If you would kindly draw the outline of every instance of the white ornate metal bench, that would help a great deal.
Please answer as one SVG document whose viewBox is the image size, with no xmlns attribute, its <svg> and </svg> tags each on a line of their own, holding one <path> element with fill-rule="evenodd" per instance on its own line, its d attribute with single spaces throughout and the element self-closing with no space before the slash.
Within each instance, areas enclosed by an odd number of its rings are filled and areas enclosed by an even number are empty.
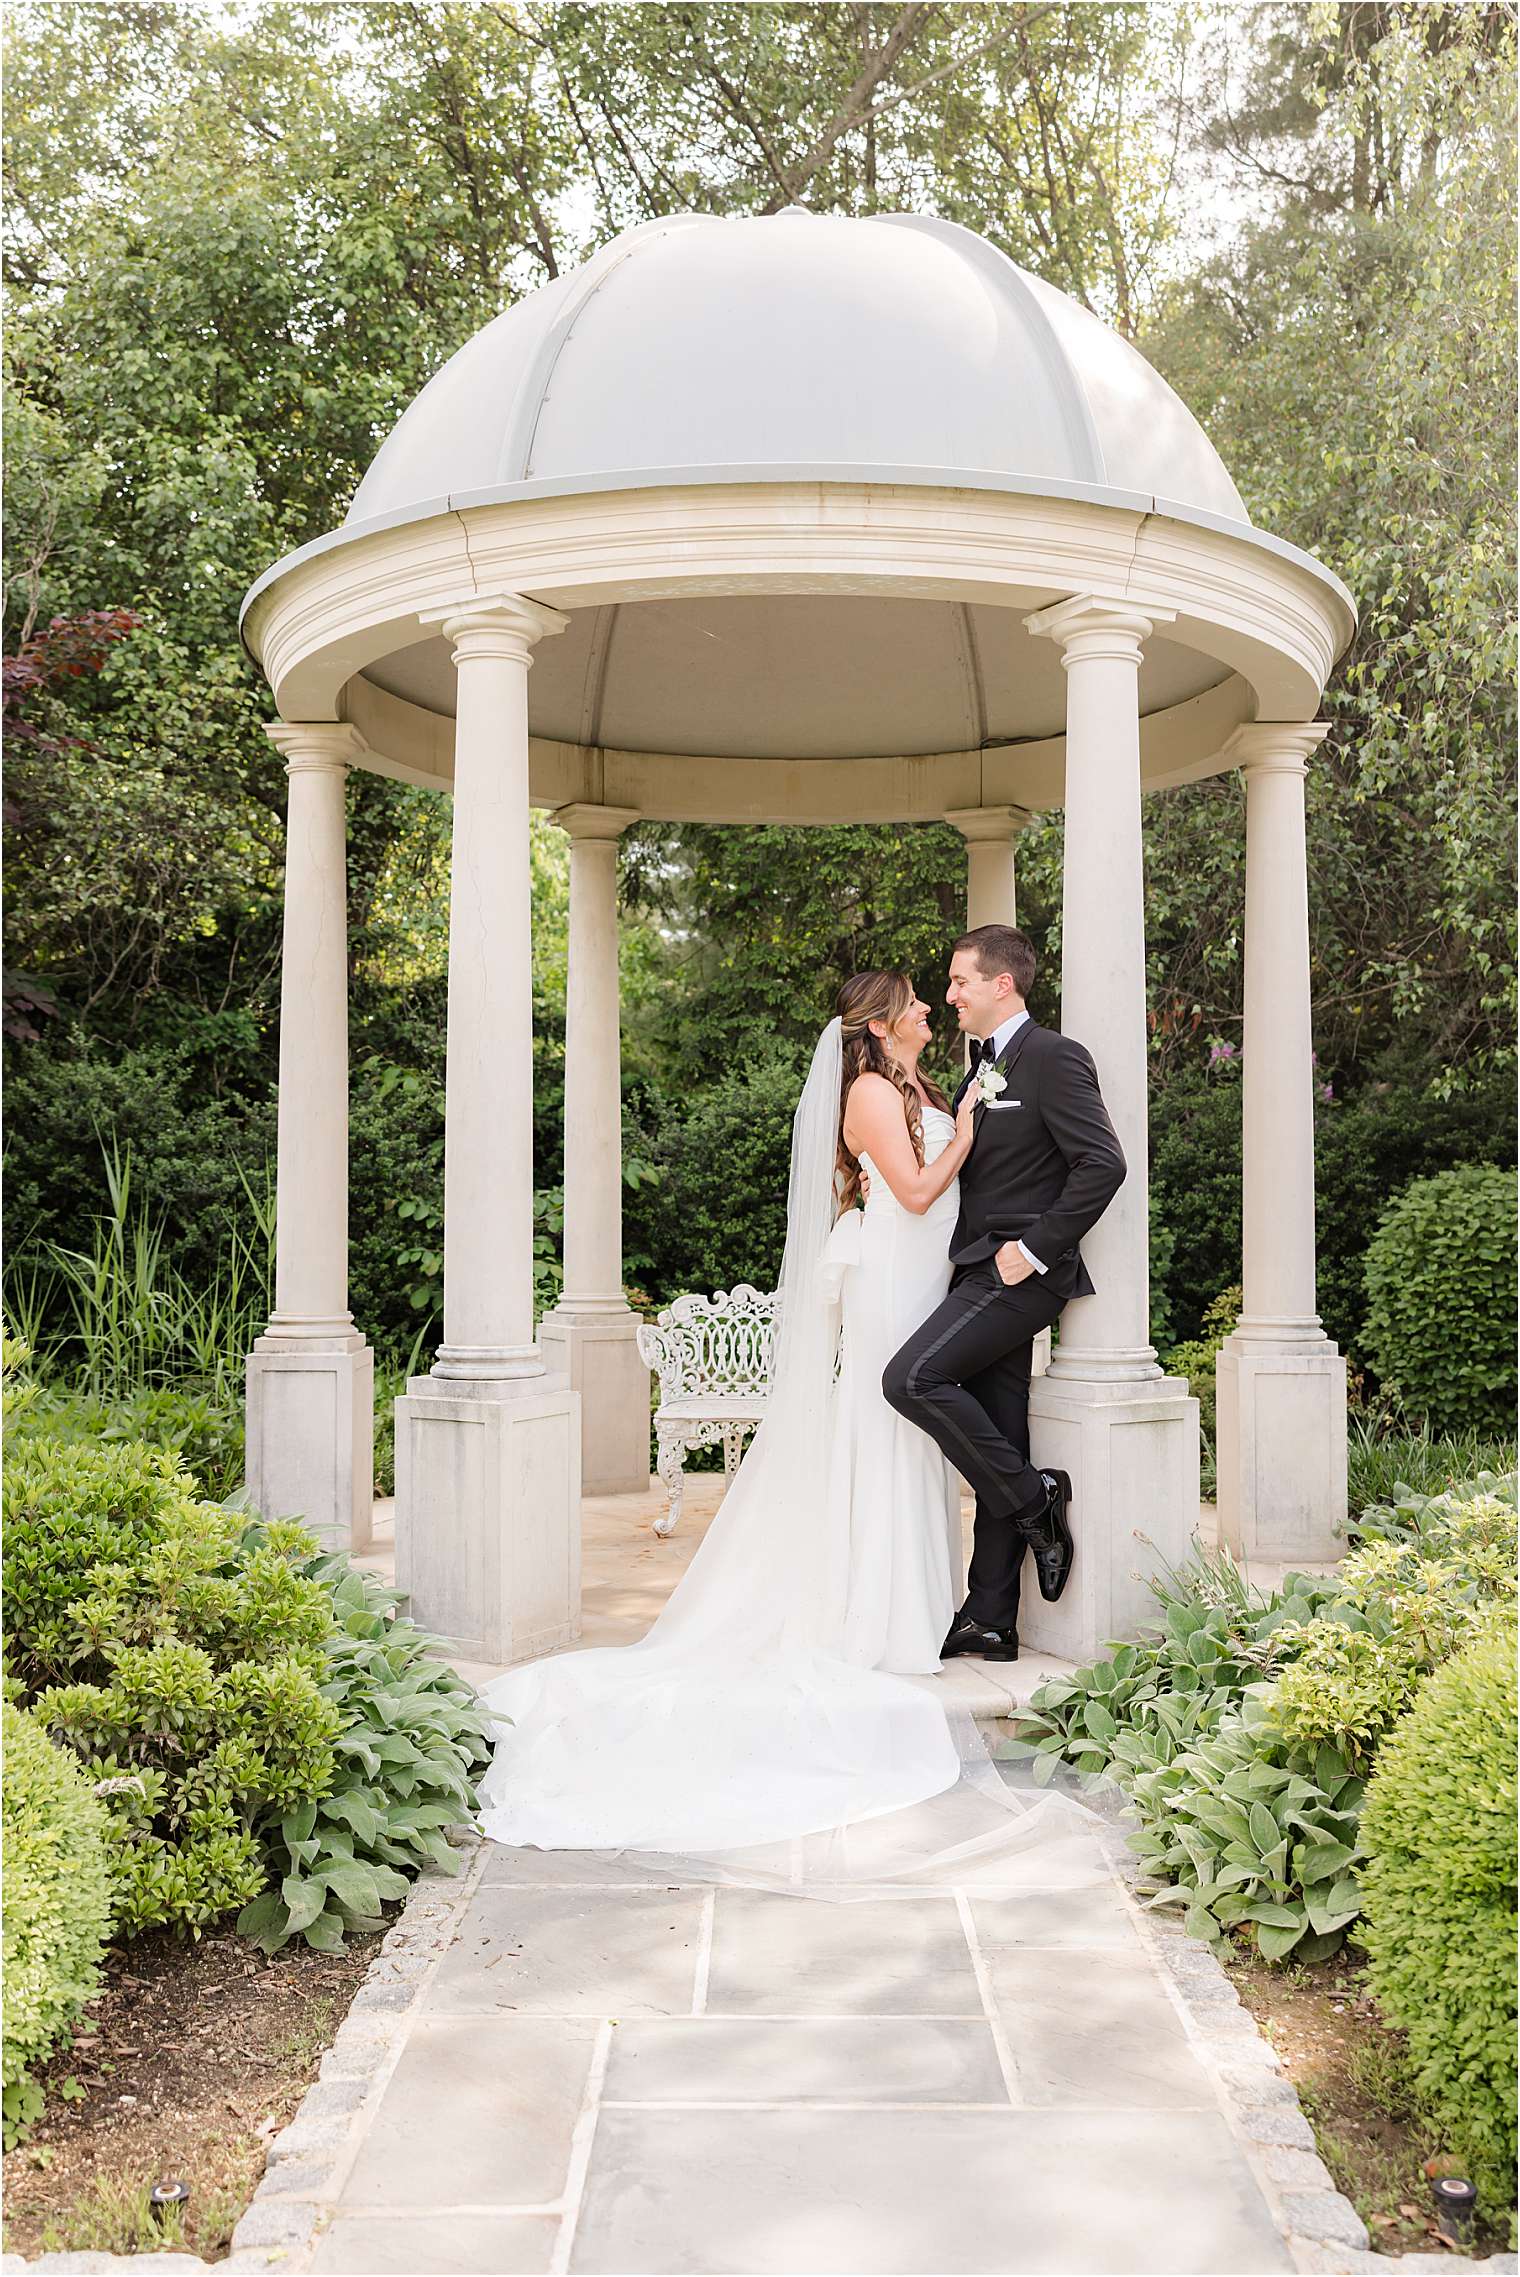
<svg viewBox="0 0 1520 2277">
<path fill-rule="evenodd" d="M 668 1491 L 667 1509 L 653 1524 L 656 1534 L 668 1537 L 678 1524 L 683 1503 L 685 1455 L 692 1448 L 722 1443 L 726 1481 L 735 1475 L 746 1438 L 761 1420 L 769 1387 L 775 1295 L 741 1284 L 708 1297 L 686 1293 L 636 1333 L 640 1358 L 658 1375 L 659 1402 L 655 1415 L 658 1472 Z"/>
</svg>

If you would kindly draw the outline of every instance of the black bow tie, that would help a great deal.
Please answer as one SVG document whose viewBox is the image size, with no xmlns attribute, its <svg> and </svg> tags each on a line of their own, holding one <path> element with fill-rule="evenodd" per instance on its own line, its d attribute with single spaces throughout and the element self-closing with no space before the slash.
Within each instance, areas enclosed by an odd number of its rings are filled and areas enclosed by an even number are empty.
<svg viewBox="0 0 1520 2277">
<path fill-rule="evenodd" d="M 995 1040 L 992 1036 L 982 1040 L 973 1062 L 974 1067 L 996 1059 Z"/>
</svg>

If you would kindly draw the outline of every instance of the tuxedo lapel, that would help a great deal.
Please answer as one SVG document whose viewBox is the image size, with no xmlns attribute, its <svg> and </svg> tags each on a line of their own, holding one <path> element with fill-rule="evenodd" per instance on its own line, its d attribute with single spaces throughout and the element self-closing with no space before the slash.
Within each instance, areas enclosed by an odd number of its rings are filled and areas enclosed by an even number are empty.
<svg viewBox="0 0 1520 2277">
<path fill-rule="evenodd" d="M 991 1064 L 1007 1078 L 1016 1063 L 1025 1040 L 1036 1024 L 1028 1018 L 1020 1026 L 1003 1051 Z M 978 1101 L 975 1111 L 973 1150 L 987 1117 L 984 1102 Z M 957 1107 L 965 1087 L 964 1083 L 956 1096 Z M 967 1083 L 973 1079 L 968 1074 Z"/>
<path fill-rule="evenodd" d="M 1036 1025 L 1031 1018 L 1024 1021 L 994 1064 L 1006 1076 L 1015 1064 L 1026 1039 Z"/>
</svg>

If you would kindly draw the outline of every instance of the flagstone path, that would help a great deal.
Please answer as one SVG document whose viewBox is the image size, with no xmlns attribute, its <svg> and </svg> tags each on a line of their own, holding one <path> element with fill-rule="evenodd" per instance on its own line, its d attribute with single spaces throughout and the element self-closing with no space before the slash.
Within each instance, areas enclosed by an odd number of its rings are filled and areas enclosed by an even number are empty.
<svg viewBox="0 0 1520 2277">
<path fill-rule="evenodd" d="M 1259 2272 L 1353 2266 L 1366 2235 L 1321 2165 L 1291 2087 L 1215 1963 L 1134 1897 L 1114 1855 L 1089 1886 L 946 1885 L 905 1898 L 840 1904 L 678 1882 L 591 1856 L 472 1845 L 461 1881 L 430 1876 L 416 1889 L 295 2122 L 274 2145 L 265 2184 L 237 2234 L 235 2260 L 310 2272 L 792 2273 Z M 696 1478 L 674 1542 L 652 1536 L 653 1496 L 587 1501 L 585 1643 L 614 1643 L 642 1633 L 692 1552 L 718 1500 L 719 1481 Z M 957 1695 L 989 1720 L 1059 1664 L 1025 1660 L 1005 1670 L 963 1663 L 949 1674 Z"/>
</svg>

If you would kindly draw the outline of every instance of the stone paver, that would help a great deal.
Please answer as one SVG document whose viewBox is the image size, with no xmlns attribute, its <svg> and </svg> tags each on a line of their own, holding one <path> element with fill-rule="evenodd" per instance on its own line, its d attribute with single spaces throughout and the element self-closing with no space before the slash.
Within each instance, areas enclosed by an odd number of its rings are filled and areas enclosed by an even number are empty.
<svg viewBox="0 0 1520 2277">
<path fill-rule="evenodd" d="M 1217 2104 L 1210 2079 L 1146 1953 L 1072 1948 L 1059 1950 L 1001 1949 L 987 1954 L 988 1974 L 1016 2069 L 1021 2099 L 1037 2105 L 1207 2109 Z"/>
<path fill-rule="evenodd" d="M 595 2024 L 587 2018 L 419 2016 L 370 2122 L 345 2186 L 348 2202 L 377 2209 L 429 2206 L 444 2173 L 455 2202 L 499 2206 L 555 2202 L 566 2188 L 570 2138 L 581 2107 L 596 2039 Z M 523 2096 L 524 2081 L 532 2081 L 531 2101 Z"/>
<path fill-rule="evenodd" d="M 724 1889 L 717 1893 L 706 2006 L 712 2013 L 778 2015 L 911 2015 L 980 2016 L 983 2012 L 976 1974 L 952 1896 L 836 1903 L 770 1893 Z"/>
<path fill-rule="evenodd" d="M 497 2277 L 533 2277 L 550 2270 L 560 2224 L 555 2217 L 454 2214 L 445 2225 L 433 2218 L 367 2218 L 343 2214 L 321 2238 L 307 2267 L 339 2277 L 452 2277 L 466 2277 L 466 2273 L 495 2272 Z"/>
<path fill-rule="evenodd" d="M 530 2014 L 572 2016 L 689 2014 L 707 1899 L 694 1890 L 590 1888 L 576 1890 L 482 1887 L 436 1979 L 437 2008 L 456 2015 Z"/>
<path fill-rule="evenodd" d="M 709 2017 L 620 2025 L 612 2040 L 605 2090 L 607 2100 L 621 2103 L 792 2104 L 868 2102 L 972 2105 L 1007 2101 L 1004 2076 L 992 2028 L 984 2018 L 827 2017 L 775 2020 Z"/>
<path fill-rule="evenodd" d="M 684 2277 L 684 2273 L 904 2272 L 1054 2273 L 1253 2272 L 1292 2270 L 1292 2261 L 1218 2114 L 1126 2114 L 1121 2127 L 1091 2112 L 918 2110 L 748 2111 L 738 2126 L 727 2113 L 687 2112 L 673 2141 L 667 2114 L 605 2110 L 569 2268 L 618 2277 Z"/>
</svg>

